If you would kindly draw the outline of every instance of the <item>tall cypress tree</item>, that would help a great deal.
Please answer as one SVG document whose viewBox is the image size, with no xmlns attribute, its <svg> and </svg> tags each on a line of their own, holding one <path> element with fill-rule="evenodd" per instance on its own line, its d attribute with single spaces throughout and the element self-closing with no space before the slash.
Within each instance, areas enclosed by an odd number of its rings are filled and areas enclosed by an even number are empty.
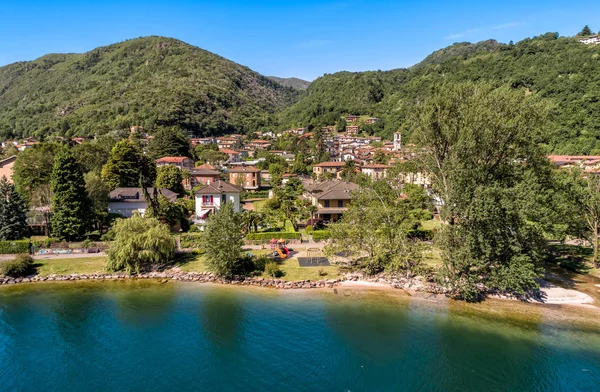
<svg viewBox="0 0 600 392">
<path fill-rule="evenodd" d="M 0 240 L 17 240 L 24 237 L 27 229 L 27 205 L 23 198 L 19 193 L 15 191 L 15 186 L 11 183 L 3 176 L 0 180 Z"/>
<path fill-rule="evenodd" d="M 52 200 L 52 210 L 51 227 L 53 236 L 70 241 L 81 239 L 91 226 L 92 220 L 92 213 L 91 202 L 85 187 L 85 183 L 81 167 L 70 150 L 56 157 L 52 173 L 51 187 L 53 193 Z"/>
</svg>

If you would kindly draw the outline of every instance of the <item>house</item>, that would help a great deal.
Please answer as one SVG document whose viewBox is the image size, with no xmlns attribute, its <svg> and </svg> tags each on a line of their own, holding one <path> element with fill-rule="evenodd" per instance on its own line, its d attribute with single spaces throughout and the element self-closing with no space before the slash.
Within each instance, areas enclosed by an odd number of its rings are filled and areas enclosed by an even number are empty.
<svg viewBox="0 0 600 392">
<path fill-rule="evenodd" d="M 9 182 L 12 182 L 13 169 L 15 161 L 16 161 L 16 155 L 13 155 L 13 156 L 0 160 L 0 180 L 3 176 L 6 177 Z"/>
<path fill-rule="evenodd" d="M 581 38 L 577 41 L 586 45 L 595 44 L 599 44 L 600 42 L 600 37 L 597 35 L 593 35 L 586 38 Z"/>
<path fill-rule="evenodd" d="M 351 123 L 358 121 L 360 118 L 360 116 L 354 115 L 347 115 L 349 116 L 345 116 L 345 118 L 346 122 Z"/>
<path fill-rule="evenodd" d="M 180 169 L 192 169 L 194 166 L 194 162 L 190 158 L 186 157 L 162 157 L 164 158 L 157 159 L 156 162 L 157 167 L 166 166 L 174 166 Z"/>
<path fill-rule="evenodd" d="M 391 168 L 392 166 L 381 164 L 368 164 L 361 167 L 361 172 L 366 175 L 372 178 L 370 179 L 376 180 L 385 178 L 387 174 L 387 170 Z"/>
<path fill-rule="evenodd" d="M 196 186 L 201 184 L 206 185 L 216 182 L 220 180 L 220 172 L 213 166 L 209 164 L 204 164 L 190 170 L 190 176 L 189 180 L 184 180 L 184 187 L 187 189 L 191 189 Z"/>
<path fill-rule="evenodd" d="M 594 171 L 600 169 L 600 156 L 579 156 L 557 155 L 551 155 L 547 158 L 554 164 L 561 168 L 567 168 L 576 167 L 580 168 L 585 171 Z"/>
<path fill-rule="evenodd" d="M 364 121 L 368 124 L 374 124 L 380 120 L 377 118 L 371 117 L 369 118 L 368 118 Z"/>
<path fill-rule="evenodd" d="M 232 184 L 225 181 L 218 181 L 206 185 L 206 186 L 195 192 L 195 210 L 196 216 L 194 220 L 196 224 L 205 224 L 208 216 L 218 210 L 226 203 L 232 203 L 234 212 L 240 212 L 240 196 L 242 189 Z"/>
<path fill-rule="evenodd" d="M 117 188 L 108 194 L 108 213 L 115 213 L 127 217 L 131 217 L 135 212 L 139 212 L 143 217 L 148 207 L 148 205 L 141 188 Z M 177 194 L 165 188 L 158 190 L 161 195 L 174 202 L 177 198 Z M 154 193 L 154 188 L 147 188 L 148 193 L 152 196 Z"/>
<path fill-rule="evenodd" d="M 321 178 L 324 174 L 329 173 L 336 177 L 337 173 L 343 169 L 345 162 L 323 162 L 318 164 L 313 165 L 313 172 L 317 178 Z"/>
<path fill-rule="evenodd" d="M 357 136 L 359 132 L 359 126 L 346 126 L 346 130 L 345 128 L 346 134 L 348 136 Z"/>
<path fill-rule="evenodd" d="M 402 184 L 412 184 L 421 186 L 427 189 L 431 188 L 431 177 L 429 174 L 422 172 L 409 172 L 405 173 L 402 173 L 399 175 L 399 179 Z"/>
<path fill-rule="evenodd" d="M 235 137 L 218 137 L 217 139 L 217 143 L 219 147 L 219 149 L 223 148 L 224 149 L 229 149 L 233 150 L 242 146 L 239 139 Z"/>
<path fill-rule="evenodd" d="M 239 167 L 235 167 L 230 169 L 229 174 L 229 181 L 232 183 L 240 186 L 247 190 L 255 190 L 260 188 L 261 182 L 261 175 L 260 177 L 261 170 L 256 167 L 248 166 L 243 166 Z"/>
<path fill-rule="evenodd" d="M 216 139 L 211 137 L 207 137 L 209 138 L 192 138 L 190 139 L 192 146 L 196 147 L 197 146 L 201 145 L 214 144 L 216 143 Z"/>
<path fill-rule="evenodd" d="M 228 158 L 227 163 L 233 163 L 240 162 L 241 160 L 241 156 L 240 152 L 226 148 L 219 148 L 219 151 L 228 155 Z"/>
<path fill-rule="evenodd" d="M 306 192 L 304 197 L 310 200 L 317 209 L 315 216 L 318 219 L 322 219 L 325 223 L 338 221 L 347 208 L 352 198 L 352 192 L 358 190 L 359 185 L 349 182 L 337 180 L 333 180 L 305 186 Z"/>
<path fill-rule="evenodd" d="M 248 143 L 249 148 L 264 150 L 271 146 L 271 142 L 270 141 L 257 139 L 258 140 L 252 140 L 252 141 Z"/>
</svg>

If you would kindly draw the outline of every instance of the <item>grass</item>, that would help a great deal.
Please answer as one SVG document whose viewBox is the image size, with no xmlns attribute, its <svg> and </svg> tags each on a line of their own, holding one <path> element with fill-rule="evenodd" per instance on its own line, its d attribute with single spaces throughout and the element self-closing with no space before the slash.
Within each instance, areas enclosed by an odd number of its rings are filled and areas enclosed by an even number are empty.
<svg viewBox="0 0 600 392">
<path fill-rule="evenodd" d="M 36 259 L 34 262 L 37 272 L 41 276 L 47 276 L 52 274 L 63 275 L 69 275 L 74 273 L 81 274 L 104 273 L 106 268 L 107 257 L 103 256 L 97 257 L 76 258 L 54 259 Z"/>
<path fill-rule="evenodd" d="M 336 278 L 339 274 L 338 266 L 310 267 L 300 267 L 296 258 L 291 258 L 280 261 L 279 264 L 281 270 L 284 274 L 280 279 L 287 281 L 309 280 L 313 281 L 325 279 L 331 279 Z M 318 275 L 321 268 L 327 274 L 323 276 Z M 269 277 L 263 274 L 263 277 L 267 278 Z"/>
</svg>

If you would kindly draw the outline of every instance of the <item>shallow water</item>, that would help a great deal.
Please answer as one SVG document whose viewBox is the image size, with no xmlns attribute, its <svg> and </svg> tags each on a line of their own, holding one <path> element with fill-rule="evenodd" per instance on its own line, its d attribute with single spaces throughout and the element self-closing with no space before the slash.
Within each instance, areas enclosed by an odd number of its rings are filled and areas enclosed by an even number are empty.
<svg viewBox="0 0 600 392">
<path fill-rule="evenodd" d="M 438 391 L 527 391 L 600 390 L 600 335 L 595 312 L 571 319 L 562 317 L 564 308 L 489 302 L 483 305 L 467 305 L 450 301 L 430 301 L 378 291 L 368 293 L 351 290 L 298 292 L 239 288 L 173 282 L 161 285 L 151 282 L 88 282 L 80 284 L 66 283 L 21 285 L 0 289 L 0 389 L 29 391 L 48 390 L 122 391 L 129 390 L 160 391 L 166 390 L 355 391 L 427 390 Z M 591 323 L 582 323 L 589 316 Z"/>
</svg>

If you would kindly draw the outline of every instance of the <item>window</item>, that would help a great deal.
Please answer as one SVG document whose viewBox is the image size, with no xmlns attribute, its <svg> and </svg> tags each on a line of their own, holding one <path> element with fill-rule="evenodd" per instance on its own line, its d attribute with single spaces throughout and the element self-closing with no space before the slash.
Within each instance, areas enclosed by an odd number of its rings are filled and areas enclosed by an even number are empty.
<svg viewBox="0 0 600 392">
<path fill-rule="evenodd" d="M 330 202 L 329 200 L 325 200 L 324 202 L 324 206 L 325 208 L 329 208 L 330 206 Z"/>
<path fill-rule="evenodd" d="M 338 207 L 341 208 L 343 207 L 343 200 L 338 200 Z"/>
</svg>

